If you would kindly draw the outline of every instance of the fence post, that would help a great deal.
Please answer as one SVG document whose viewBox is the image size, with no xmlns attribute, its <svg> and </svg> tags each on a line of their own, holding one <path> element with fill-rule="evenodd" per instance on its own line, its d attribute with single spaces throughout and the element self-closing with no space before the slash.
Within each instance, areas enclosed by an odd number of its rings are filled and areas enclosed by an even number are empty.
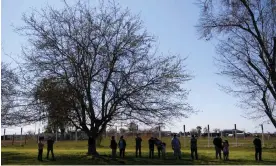
<svg viewBox="0 0 276 166">
<path fill-rule="evenodd" d="M 264 143 L 264 137 L 263 128 L 263 124 L 261 124 L 262 134 L 262 136 L 263 148 L 265 144 Z"/>
<path fill-rule="evenodd" d="M 77 129 L 76 127 L 75 134 L 75 141 L 77 141 Z"/>
<path fill-rule="evenodd" d="M 26 133 L 25 136 L 25 144 L 26 146 L 27 135 Z"/>
<path fill-rule="evenodd" d="M 183 139 L 184 143 L 183 142 L 183 147 L 185 147 L 185 125 L 183 125 L 184 133 Z"/>
<path fill-rule="evenodd" d="M 23 130 L 21 126 L 21 130 L 20 141 L 20 146 L 22 146 L 22 132 Z"/>
<path fill-rule="evenodd" d="M 238 139 L 237 141 L 238 137 L 237 139 L 237 133 L 236 124 L 234 124 L 235 132 L 236 145 L 237 148 L 238 146 Z"/>
<path fill-rule="evenodd" d="M 5 140 L 5 133 L 6 129 L 4 129 L 4 136 L 3 140 Z"/>
<path fill-rule="evenodd" d="M 13 133 L 12 141 L 12 145 L 14 145 L 14 139 L 15 135 Z"/>
<path fill-rule="evenodd" d="M 209 123 L 208 125 L 208 147 L 210 147 L 210 137 L 209 139 L 210 135 L 209 128 Z"/>
</svg>

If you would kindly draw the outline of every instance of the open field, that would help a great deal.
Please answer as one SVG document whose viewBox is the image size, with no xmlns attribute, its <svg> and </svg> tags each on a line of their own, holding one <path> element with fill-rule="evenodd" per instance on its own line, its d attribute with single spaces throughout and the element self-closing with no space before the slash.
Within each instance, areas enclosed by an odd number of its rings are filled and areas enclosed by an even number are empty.
<svg viewBox="0 0 276 166">
<path fill-rule="evenodd" d="M 254 159 L 254 149 L 252 143 L 252 138 L 242 139 L 238 139 L 239 147 L 235 147 L 235 142 L 233 138 L 229 139 L 230 145 L 230 161 L 216 160 L 213 147 L 208 148 L 207 145 L 208 139 L 198 139 L 198 145 L 199 161 L 192 161 L 190 158 L 190 154 L 187 137 L 186 140 L 186 146 L 182 150 L 182 160 L 175 160 L 173 157 L 172 150 L 170 146 L 170 137 L 164 138 L 162 140 L 167 143 L 167 157 L 165 160 L 156 158 L 152 160 L 148 159 L 148 153 L 147 138 L 143 138 L 142 151 L 142 158 L 135 158 L 134 138 L 128 137 L 130 138 L 126 138 L 127 144 L 126 155 L 126 159 L 118 159 L 114 160 L 110 159 L 111 150 L 108 148 L 109 144 L 109 138 L 104 139 L 102 142 L 101 147 L 98 147 L 98 152 L 103 156 L 94 159 L 90 156 L 86 156 L 87 148 L 87 141 L 63 141 L 55 143 L 54 150 L 57 161 L 53 161 L 45 160 L 42 162 L 37 161 L 37 144 L 33 141 L 28 141 L 27 145 L 21 147 L 18 142 L 12 146 L 9 141 L 1 142 L 2 149 L 1 154 L 2 164 L 46 164 L 48 165 L 55 164 L 53 165 L 80 164 L 84 165 L 89 164 L 269 164 L 276 165 L 276 139 L 274 138 L 266 141 L 266 146 L 263 150 L 263 162 L 256 162 Z M 43 158 L 46 158 L 46 149 L 44 148 Z M 183 138 L 180 139 L 183 146 Z M 212 145 L 212 140 L 210 140 L 210 145 Z M 155 149 L 155 154 L 157 157 L 157 153 Z"/>
</svg>

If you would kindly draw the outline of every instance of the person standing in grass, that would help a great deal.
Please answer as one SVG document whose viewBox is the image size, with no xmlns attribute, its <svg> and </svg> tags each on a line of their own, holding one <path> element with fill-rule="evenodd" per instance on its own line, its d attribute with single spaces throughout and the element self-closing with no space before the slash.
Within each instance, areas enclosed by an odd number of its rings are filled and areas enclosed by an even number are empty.
<svg viewBox="0 0 276 166">
<path fill-rule="evenodd" d="M 177 160 L 177 158 L 181 159 L 181 153 L 180 148 L 181 150 L 181 145 L 179 140 L 176 135 L 175 133 L 171 142 L 172 148 L 174 151 L 174 155 L 176 158 Z"/>
<path fill-rule="evenodd" d="M 228 140 L 225 140 L 223 143 L 223 154 L 224 160 L 229 160 L 229 145 Z"/>
<path fill-rule="evenodd" d="M 139 157 L 141 157 L 141 144 L 142 140 L 141 137 L 139 137 L 138 133 L 136 136 L 135 142 L 136 140 L 136 157 L 138 157 L 138 150 L 139 152 Z"/>
<path fill-rule="evenodd" d="M 38 150 L 38 159 L 39 161 L 43 161 L 42 158 L 43 153 L 43 149 L 44 145 L 42 141 L 45 139 L 43 137 L 39 137 Z"/>
<path fill-rule="evenodd" d="M 166 157 L 166 143 L 164 142 L 161 143 L 162 147 L 162 158 L 165 159 Z"/>
<path fill-rule="evenodd" d="M 157 138 L 155 138 L 155 143 L 157 147 L 158 153 L 158 158 L 162 157 L 161 156 L 162 150 L 162 141 Z"/>
<path fill-rule="evenodd" d="M 154 147 L 155 141 L 153 137 L 152 137 L 148 140 L 149 148 L 149 158 L 152 158 L 153 160 L 154 156 Z"/>
<path fill-rule="evenodd" d="M 195 156 L 196 160 L 198 160 L 197 147 L 197 140 L 193 134 L 190 141 L 191 153 L 191 157 L 193 161 L 194 159 L 194 154 L 195 152 Z"/>
<path fill-rule="evenodd" d="M 47 159 L 49 159 L 49 153 L 51 150 L 52 159 L 55 160 L 54 153 L 53 154 L 53 149 L 54 139 L 52 137 L 48 137 L 50 138 L 47 140 Z"/>
<path fill-rule="evenodd" d="M 117 143 L 114 136 L 112 136 L 111 140 L 110 147 L 112 150 L 112 158 L 115 158 L 116 157 Z"/>
<path fill-rule="evenodd" d="M 126 142 L 123 137 L 124 136 L 121 136 L 118 145 L 119 143 L 120 157 L 123 157 L 124 159 L 125 155 Z"/>
<path fill-rule="evenodd" d="M 221 160 L 222 143 L 222 139 L 221 139 L 219 134 L 214 138 L 213 143 L 215 147 L 216 160 L 217 158 L 218 160 L 218 154 Z"/>
<path fill-rule="evenodd" d="M 253 143 L 255 147 L 255 160 L 257 161 L 259 161 L 257 160 L 262 161 L 262 148 L 261 141 L 258 135 L 256 135 L 254 141 L 253 139 Z"/>
</svg>

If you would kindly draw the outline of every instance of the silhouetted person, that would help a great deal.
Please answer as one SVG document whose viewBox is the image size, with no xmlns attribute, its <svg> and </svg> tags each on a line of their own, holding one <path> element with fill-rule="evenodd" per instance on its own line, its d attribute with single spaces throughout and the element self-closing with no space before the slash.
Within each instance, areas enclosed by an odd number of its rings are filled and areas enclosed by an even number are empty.
<svg viewBox="0 0 276 166">
<path fill-rule="evenodd" d="M 44 145 L 42 141 L 45 139 L 42 137 L 39 138 L 38 149 L 38 159 L 39 161 L 43 161 L 42 158 L 43 153 L 43 149 Z"/>
<path fill-rule="evenodd" d="M 261 141 L 258 135 L 256 135 L 254 141 L 253 141 L 255 148 L 255 160 L 257 161 L 259 161 L 257 160 L 262 161 L 262 148 Z"/>
<path fill-rule="evenodd" d="M 123 157 L 124 159 L 125 155 L 126 142 L 123 137 L 123 136 L 121 136 L 119 142 L 118 141 L 120 153 L 120 157 Z"/>
<path fill-rule="evenodd" d="M 138 150 L 139 152 L 139 157 L 141 157 L 141 145 L 142 141 L 141 137 L 139 137 L 138 133 L 135 140 L 136 142 L 136 157 L 138 157 Z"/>
<path fill-rule="evenodd" d="M 224 160 L 228 160 L 229 158 L 229 145 L 228 140 L 225 140 L 223 143 L 223 154 Z"/>
<path fill-rule="evenodd" d="M 218 160 L 218 154 L 221 160 L 222 143 L 222 138 L 221 140 L 219 133 L 216 137 L 215 139 L 214 137 L 213 143 L 215 147 L 216 160 L 217 158 Z"/>
<path fill-rule="evenodd" d="M 47 159 L 49 159 L 49 153 L 51 150 L 52 159 L 55 160 L 53 149 L 53 147 L 54 141 L 52 137 L 49 137 L 48 141 L 47 139 Z"/>
<path fill-rule="evenodd" d="M 180 142 L 176 136 L 176 135 L 175 133 L 171 142 L 172 148 L 174 151 L 174 156 L 177 158 L 181 159 L 181 153 L 180 148 L 181 150 L 181 146 Z"/>
<path fill-rule="evenodd" d="M 148 140 L 149 148 L 149 158 L 154 158 L 154 147 L 155 141 L 153 137 L 152 137 Z"/>
<path fill-rule="evenodd" d="M 165 159 L 166 157 L 166 143 L 163 142 L 161 143 L 162 147 L 162 158 Z"/>
<path fill-rule="evenodd" d="M 191 157 L 193 161 L 194 159 L 194 154 L 195 152 L 195 156 L 196 160 L 198 160 L 197 147 L 197 140 L 193 134 L 190 141 L 191 153 Z"/>
<path fill-rule="evenodd" d="M 116 157 L 117 143 L 114 136 L 112 136 L 111 140 L 110 147 L 112 150 L 112 158 L 115 158 Z"/>
<path fill-rule="evenodd" d="M 159 159 L 162 153 L 162 143 L 159 139 L 155 138 L 155 143 L 157 147 L 158 153 L 158 157 Z"/>
</svg>

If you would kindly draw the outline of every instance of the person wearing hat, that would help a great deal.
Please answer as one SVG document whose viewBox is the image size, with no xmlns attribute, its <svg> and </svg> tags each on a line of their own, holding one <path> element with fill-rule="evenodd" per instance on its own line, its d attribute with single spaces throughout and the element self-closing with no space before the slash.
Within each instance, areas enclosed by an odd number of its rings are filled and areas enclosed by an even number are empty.
<svg viewBox="0 0 276 166">
<path fill-rule="evenodd" d="M 253 139 L 253 143 L 255 147 L 255 160 L 257 161 L 259 161 L 257 160 L 262 161 L 262 148 L 261 141 L 258 135 L 256 135 L 254 141 Z"/>
</svg>

